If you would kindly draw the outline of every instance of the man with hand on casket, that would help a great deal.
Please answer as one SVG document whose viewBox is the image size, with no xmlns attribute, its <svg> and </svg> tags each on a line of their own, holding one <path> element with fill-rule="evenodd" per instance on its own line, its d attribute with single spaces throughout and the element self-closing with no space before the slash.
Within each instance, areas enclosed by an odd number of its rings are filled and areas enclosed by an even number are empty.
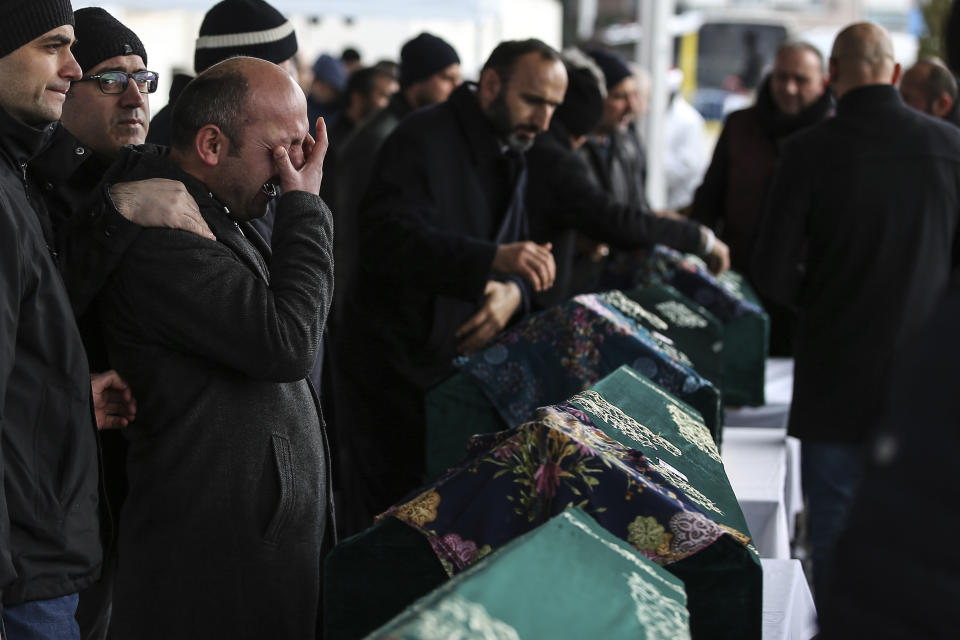
<svg viewBox="0 0 960 640">
<path fill-rule="evenodd" d="M 538 133 L 545 131 L 566 90 L 567 75 L 557 52 L 538 40 L 502 42 L 493 52 L 482 70 L 479 84 L 464 84 L 455 90 L 447 102 L 407 116 L 382 146 L 367 199 L 361 210 L 360 272 L 347 310 L 343 334 L 336 340 L 337 358 L 337 432 L 350 459 L 342 465 L 352 473 L 342 503 L 354 529 L 371 525 L 372 517 L 421 484 L 424 468 L 425 396 L 428 390 L 453 372 L 453 357 L 481 349 L 495 334 L 528 308 L 531 294 L 551 287 L 556 273 L 550 246 L 530 243 L 524 202 L 526 175 L 524 155 Z"/>
<path fill-rule="evenodd" d="M 595 260 L 593 252 L 577 252 L 577 232 L 587 235 L 591 241 L 607 243 L 616 249 L 631 250 L 662 243 L 682 251 L 700 254 L 717 274 L 730 266 L 727 246 L 715 237 L 710 229 L 693 222 L 654 215 L 645 204 L 631 205 L 621 202 L 591 179 L 587 161 L 575 151 L 585 143 L 587 134 L 596 127 L 603 114 L 605 89 L 601 70 L 583 53 L 573 50 L 563 52 L 569 80 L 567 92 L 547 132 L 539 136 L 527 156 L 529 171 L 527 201 L 533 238 L 551 242 L 557 264 L 557 281 L 551 289 L 537 295 L 536 302 L 541 308 L 561 303 L 573 295 L 599 290 L 601 264 Z"/>
</svg>

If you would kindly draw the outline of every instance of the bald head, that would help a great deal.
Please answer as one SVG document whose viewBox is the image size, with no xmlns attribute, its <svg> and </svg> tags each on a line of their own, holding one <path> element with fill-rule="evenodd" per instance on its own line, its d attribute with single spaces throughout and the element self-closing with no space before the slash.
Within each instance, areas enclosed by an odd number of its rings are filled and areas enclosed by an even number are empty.
<svg viewBox="0 0 960 640">
<path fill-rule="evenodd" d="M 949 114 L 958 96 L 958 90 L 957 83 L 953 75 L 943 62 L 935 58 L 922 58 L 913 66 L 904 72 L 900 85 L 901 96 L 906 104 L 918 110 L 938 118 L 944 118 Z"/>
<path fill-rule="evenodd" d="M 253 117 L 262 113 L 260 109 L 280 100 L 288 101 L 304 97 L 290 77 L 281 67 L 267 61 L 250 57 L 234 57 L 212 66 L 188 84 L 176 102 L 172 117 L 171 148 L 183 150 L 192 148 L 198 131 L 207 125 L 215 125 L 237 145 L 241 145 L 245 126 Z"/>
<path fill-rule="evenodd" d="M 897 84 L 900 74 L 900 66 L 895 62 L 892 41 L 886 30 L 874 23 L 864 22 L 850 25 L 839 33 L 834 43 L 829 63 L 830 71 L 830 82 L 834 92 L 838 98 L 850 90 L 863 86 L 882 84 Z"/>
<path fill-rule="evenodd" d="M 295 169 L 304 164 L 305 150 L 313 146 L 308 134 L 306 100 L 299 86 L 281 67 L 260 59 L 238 56 L 211 67 L 196 78 L 184 89 L 174 106 L 171 159 L 182 169 L 200 180 L 223 203 L 235 220 L 248 220 L 263 215 L 270 199 L 277 195 L 280 180 L 273 153 L 282 146 Z"/>
</svg>

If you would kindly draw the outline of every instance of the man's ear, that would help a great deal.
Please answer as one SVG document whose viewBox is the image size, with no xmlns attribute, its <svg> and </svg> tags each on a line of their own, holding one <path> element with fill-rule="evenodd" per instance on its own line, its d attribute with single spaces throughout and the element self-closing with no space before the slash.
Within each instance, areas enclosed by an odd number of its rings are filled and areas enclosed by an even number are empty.
<svg viewBox="0 0 960 640">
<path fill-rule="evenodd" d="M 901 77 L 902 71 L 901 65 L 899 63 L 895 63 L 893 72 L 891 78 L 890 84 L 896 87 L 899 83 Z"/>
<path fill-rule="evenodd" d="M 227 153 L 229 149 L 230 139 L 215 125 L 211 124 L 207 124 L 200 129 L 195 136 L 194 142 L 196 154 L 205 165 L 210 166 L 217 166 L 221 160 Z"/>
<path fill-rule="evenodd" d="M 951 110 L 954 104 L 954 99 L 946 92 L 942 92 L 931 104 L 931 114 L 938 118 L 944 118 Z"/>
<path fill-rule="evenodd" d="M 828 62 L 828 70 L 827 75 L 824 80 L 825 82 L 825 86 L 829 86 L 835 84 L 838 79 L 838 63 L 836 59 L 831 57 Z"/>
<path fill-rule="evenodd" d="M 501 91 L 502 83 L 501 79 L 494 69 L 488 68 L 481 73 L 478 92 L 478 98 L 481 105 L 485 110 L 491 104 Z"/>
</svg>

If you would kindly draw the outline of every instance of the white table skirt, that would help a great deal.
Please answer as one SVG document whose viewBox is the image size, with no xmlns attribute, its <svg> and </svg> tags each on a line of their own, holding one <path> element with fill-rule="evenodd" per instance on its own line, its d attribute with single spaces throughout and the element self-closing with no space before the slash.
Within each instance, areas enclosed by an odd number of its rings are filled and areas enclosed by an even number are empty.
<svg viewBox="0 0 960 640">
<path fill-rule="evenodd" d="M 754 543 L 762 558 L 790 559 L 790 551 L 792 510 L 799 499 L 795 496 L 788 497 L 788 486 L 793 485 L 789 472 L 796 463 L 791 463 L 785 434 L 782 429 L 760 428 L 724 427 L 722 456 L 726 472 L 754 539 Z"/>
<path fill-rule="evenodd" d="M 816 613 L 814 602 L 800 562 L 796 560 L 762 559 L 763 583 L 763 607 L 762 640 L 809 640 L 817 634 Z"/>
</svg>

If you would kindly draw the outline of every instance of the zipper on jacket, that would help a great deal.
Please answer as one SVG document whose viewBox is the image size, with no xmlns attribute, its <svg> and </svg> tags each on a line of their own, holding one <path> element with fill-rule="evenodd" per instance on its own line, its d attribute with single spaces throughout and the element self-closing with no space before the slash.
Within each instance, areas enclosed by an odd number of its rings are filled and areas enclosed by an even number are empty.
<svg viewBox="0 0 960 640">
<path fill-rule="evenodd" d="M 30 189 L 27 172 L 28 168 L 28 162 L 23 162 L 19 164 L 21 172 L 21 177 L 24 189 L 24 194 L 29 204 L 37 214 L 38 218 L 42 216 L 37 211 L 30 193 Z M 44 243 L 55 264 L 59 266 L 58 253 L 54 248 L 50 246 L 46 233 L 44 233 Z M 43 226 L 41 220 L 41 227 Z"/>
</svg>

